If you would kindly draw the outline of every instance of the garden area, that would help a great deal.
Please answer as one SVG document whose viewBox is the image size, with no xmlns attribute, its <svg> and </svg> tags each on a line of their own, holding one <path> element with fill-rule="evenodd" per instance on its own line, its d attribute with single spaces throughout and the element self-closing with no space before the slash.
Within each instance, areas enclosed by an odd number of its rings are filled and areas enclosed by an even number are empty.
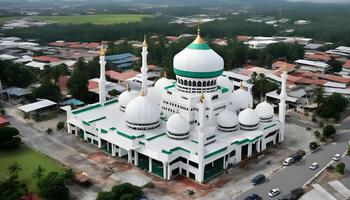
<svg viewBox="0 0 350 200">
<path fill-rule="evenodd" d="M 27 185 L 29 192 L 38 192 L 38 189 L 36 185 L 36 181 L 34 179 L 35 176 L 33 176 L 39 165 L 40 165 L 43 170 L 43 176 L 51 172 L 63 172 L 64 170 L 58 163 L 44 155 L 29 148 L 24 146 L 23 146 L 15 150 L 10 151 L 4 150 L 0 150 L 0 182 L 1 182 L 10 177 L 10 172 L 9 168 L 13 163 L 17 162 L 19 168 L 18 173 L 18 180 L 23 183 Z"/>
</svg>

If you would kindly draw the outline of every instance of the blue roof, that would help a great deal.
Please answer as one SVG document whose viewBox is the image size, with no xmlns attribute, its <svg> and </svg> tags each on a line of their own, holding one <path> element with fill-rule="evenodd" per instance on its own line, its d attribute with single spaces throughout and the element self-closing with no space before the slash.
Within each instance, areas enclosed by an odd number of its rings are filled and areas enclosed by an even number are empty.
<svg viewBox="0 0 350 200">
<path fill-rule="evenodd" d="M 111 62 L 114 64 L 120 64 L 124 63 L 133 62 L 132 58 L 125 58 L 127 59 L 122 59 L 118 60 L 110 61 Z"/>
<path fill-rule="evenodd" d="M 119 64 L 115 67 L 118 68 L 127 68 L 132 66 L 134 64 L 132 63 L 122 63 L 124 64 Z"/>
<path fill-rule="evenodd" d="M 68 105 L 79 106 L 85 104 L 85 103 L 77 99 L 73 98 L 71 99 L 69 99 L 59 103 L 61 105 Z"/>
<path fill-rule="evenodd" d="M 12 87 L 8 88 L 2 92 L 6 92 L 9 95 L 13 96 L 17 96 L 18 97 L 26 95 L 30 93 L 27 89 L 16 87 Z"/>
<path fill-rule="evenodd" d="M 124 53 L 122 54 L 110 55 L 106 56 L 106 61 L 114 61 L 128 58 L 133 57 L 135 56 L 130 53 Z"/>
</svg>

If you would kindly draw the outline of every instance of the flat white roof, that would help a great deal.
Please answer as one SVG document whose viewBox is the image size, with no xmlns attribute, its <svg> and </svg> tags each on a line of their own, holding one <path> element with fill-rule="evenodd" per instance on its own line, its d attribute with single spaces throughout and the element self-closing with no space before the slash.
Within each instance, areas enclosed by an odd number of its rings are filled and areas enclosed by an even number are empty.
<svg viewBox="0 0 350 200">
<path fill-rule="evenodd" d="M 326 68 L 330 66 L 328 64 L 324 62 L 314 61 L 299 59 L 300 60 L 296 60 L 295 63 L 303 65 L 313 66 L 315 67 Z"/>
<path fill-rule="evenodd" d="M 54 102 L 49 100 L 43 99 L 45 100 L 41 100 L 37 102 L 25 105 L 18 107 L 18 109 L 22 110 L 22 111 L 27 113 L 30 112 L 38 110 L 44 108 L 52 106 L 58 104 Z"/>
<path fill-rule="evenodd" d="M 5 54 L 1 54 L 0 56 L 0 60 L 13 60 L 18 58 L 16 57 L 11 55 Z"/>
<path fill-rule="evenodd" d="M 350 95 L 350 89 L 333 88 L 324 88 L 325 93 L 326 95 L 330 95 L 334 93 L 337 93 L 345 95 Z"/>
<path fill-rule="evenodd" d="M 324 87 L 339 88 L 346 88 L 347 87 L 346 84 L 334 82 L 329 81 L 324 84 L 323 85 Z"/>
<path fill-rule="evenodd" d="M 277 92 L 277 90 L 273 90 L 275 91 L 272 91 L 268 93 L 266 93 L 266 96 L 269 97 L 276 99 L 280 99 L 280 96 Z M 286 101 L 295 103 L 297 102 L 299 98 L 298 98 L 287 96 Z"/>
<path fill-rule="evenodd" d="M 39 68 L 41 70 L 43 70 L 45 65 L 48 65 L 48 63 L 44 63 L 34 61 L 30 62 L 24 65 L 28 67 Z"/>
</svg>

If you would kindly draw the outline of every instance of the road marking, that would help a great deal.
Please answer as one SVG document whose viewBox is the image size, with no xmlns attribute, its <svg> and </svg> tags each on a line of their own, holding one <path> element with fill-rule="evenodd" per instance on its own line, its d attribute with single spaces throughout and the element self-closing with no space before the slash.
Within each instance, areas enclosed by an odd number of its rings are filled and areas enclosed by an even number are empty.
<svg viewBox="0 0 350 200">
<path fill-rule="evenodd" d="M 342 195 L 346 197 L 347 198 L 349 198 L 350 196 L 350 190 L 346 187 L 340 182 L 337 180 L 333 181 L 327 183 Z"/>
</svg>

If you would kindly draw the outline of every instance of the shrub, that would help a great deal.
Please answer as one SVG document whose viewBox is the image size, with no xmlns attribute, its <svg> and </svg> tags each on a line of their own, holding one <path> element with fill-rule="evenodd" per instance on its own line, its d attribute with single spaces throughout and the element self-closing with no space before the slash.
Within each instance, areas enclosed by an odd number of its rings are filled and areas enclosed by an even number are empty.
<svg viewBox="0 0 350 200">
<path fill-rule="evenodd" d="M 311 142 L 309 145 L 310 150 L 312 151 L 318 148 L 319 146 L 319 144 L 318 143 L 314 141 L 315 142 Z"/>
<path fill-rule="evenodd" d="M 112 191 L 107 192 L 105 191 L 101 191 L 103 192 L 99 192 L 97 197 L 96 200 L 116 200 L 116 196 L 115 193 L 111 192 Z"/>
<path fill-rule="evenodd" d="M 124 195 L 133 194 L 135 195 L 135 197 L 139 196 L 143 194 L 143 191 L 138 187 L 129 183 L 121 183 L 123 184 L 113 186 L 112 189 L 112 193 L 113 191 L 116 195 L 116 198 L 119 199 L 121 199 Z"/>
<path fill-rule="evenodd" d="M 10 127 L 4 127 L 0 128 L 0 149 L 4 149 L 11 150 L 19 148 L 19 147 L 21 144 L 21 138 L 17 136 L 19 136 L 19 132 L 16 128 Z"/>
<path fill-rule="evenodd" d="M 327 125 L 323 127 L 323 131 L 322 136 L 326 138 L 330 138 L 332 136 L 336 134 L 336 130 L 333 125 Z"/>
<path fill-rule="evenodd" d="M 344 163 L 340 163 L 336 165 L 336 171 L 341 174 L 343 175 L 345 172 L 345 164 Z"/>
<path fill-rule="evenodd" d="M 66 187 L 64 183 L 64 179 L 61 174 L 60 174 L 56 172 L 51 172 L 45 177 L 39 180 L 37 184 L 39 191 L 39 196 L 44 199 L 49 200 L 68 200 L 69 198 L 69 191 L 67 187 Z"/>
<path fill-rule="evenodd" d="M 58 122 L 56 127 L 58 131 L 59 130 L 62 130 L 64 127 L 64 122 Z"/>
<path fill-rule="evenodd" d="M 324 123 L 325 122 L 321 121 L 320 120 L 319 125 L 322 129 L 324 125 Z"/>
<path fill-rule="evenodd" d="M 322 136 L 320 139 L 321 142 L 326 142 L 326 138 Z"/>
</svg>

